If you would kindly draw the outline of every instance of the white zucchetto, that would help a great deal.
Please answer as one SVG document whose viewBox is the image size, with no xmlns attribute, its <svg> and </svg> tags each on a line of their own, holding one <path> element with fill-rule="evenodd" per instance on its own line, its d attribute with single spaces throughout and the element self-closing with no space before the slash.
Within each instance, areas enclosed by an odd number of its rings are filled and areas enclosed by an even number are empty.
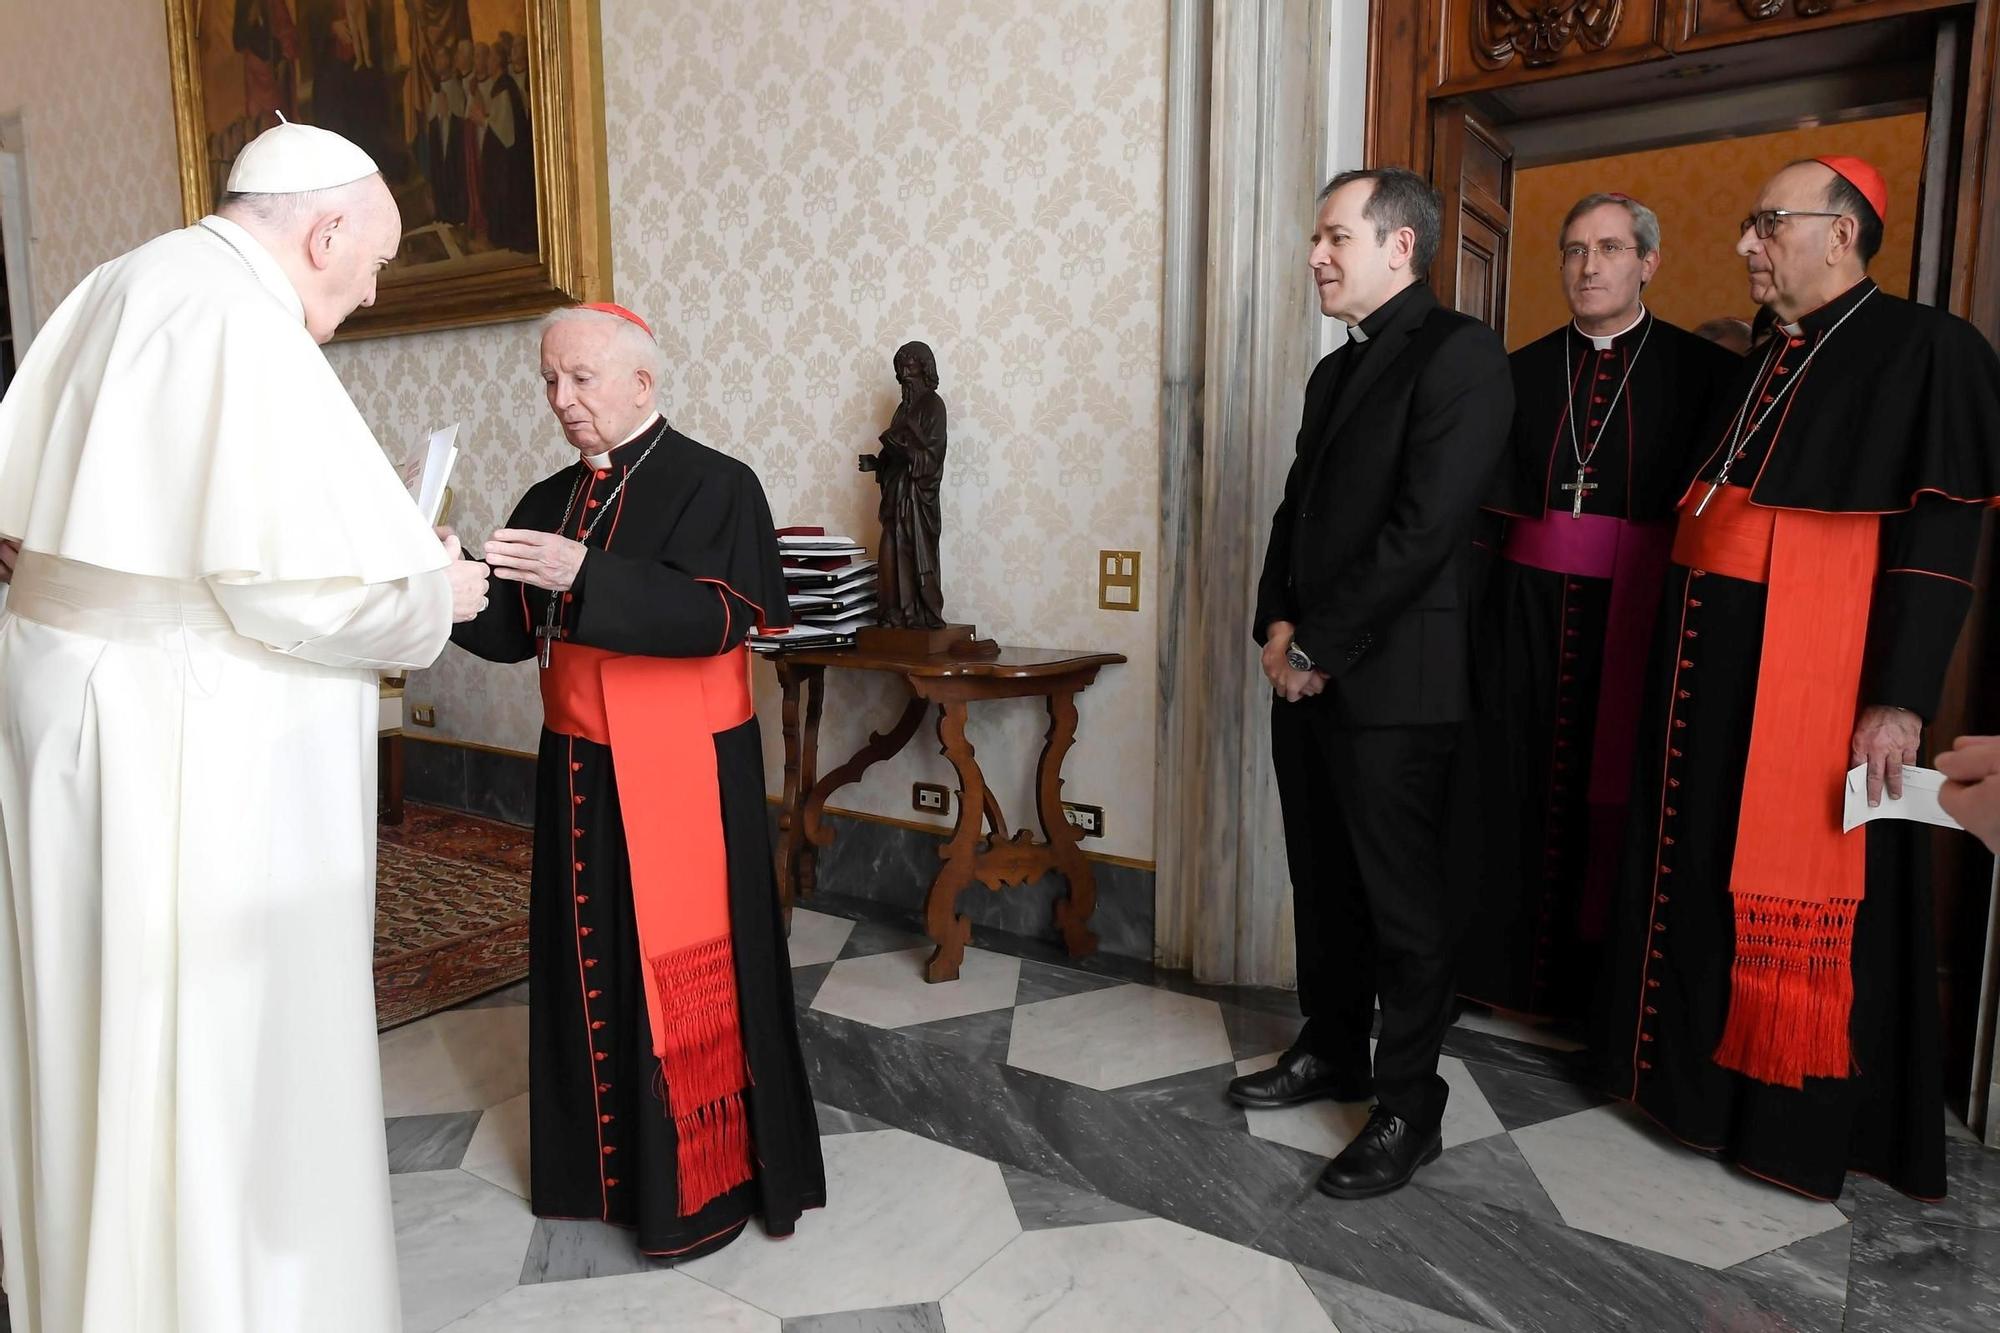
<svg viewBox="0 0 2000 1333">
<path fill-rule="evenodd" d="M 230 193 L 291 194 L 335 188 L 377 173 L 379 167 L 368 154 L 341 135 L 310 125 L 285 122 L 263 132 L 239 152 L 225 186 Z"/>
</svg>

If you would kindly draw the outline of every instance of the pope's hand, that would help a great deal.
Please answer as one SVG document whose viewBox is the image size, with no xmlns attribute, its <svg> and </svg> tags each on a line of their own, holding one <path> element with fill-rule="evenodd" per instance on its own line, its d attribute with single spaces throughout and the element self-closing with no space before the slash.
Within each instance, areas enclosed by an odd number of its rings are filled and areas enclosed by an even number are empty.
<svg viewBox="0 0 2000 1333">
<path fill-rule="evenodd" d="M 490 572 L 484 563 L 463 559 L 461 543 L 455 535 L 443 542 L 449 562 L 445 570 L 452 595 L 453 623 L 463 623 L 472 619 L 487 607 L 487 594 Z"/>
<path fill-rule="evenodd" d="M 573 585 L 588 549 L 585 545 L 553 533 L 536 530 L 499 529 L 485 543 L 484 554 L 496 577 L 529 584 L 552 591 L 566 591 Z"/>
<path fill-rule="evenodd" d="M 19 543 L 9 540 L 0 540 L 0 583 L 10 583 L 20 548 Z"/>
</svg>

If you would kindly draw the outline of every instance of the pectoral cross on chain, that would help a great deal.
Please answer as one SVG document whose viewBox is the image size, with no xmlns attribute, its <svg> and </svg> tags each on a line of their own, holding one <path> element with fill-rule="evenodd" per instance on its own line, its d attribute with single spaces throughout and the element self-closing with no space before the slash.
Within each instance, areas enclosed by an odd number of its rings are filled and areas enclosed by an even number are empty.
<svg viewBox="0 0 2000 1333">
<path fill-rule="evenodd" d="M 1585 469 L 1579 468 L 1574 482 L 1560 484 L 1559 489 L 1573 493 L 1571 515 L 1573 519 L 1581 519 L 1586 493 L 1598 489 L 1600 484 L 1586 481 Z"/>
<path fill-rule="evenodd" d="M 535 629 L 535 636 L 540 641 L 538 659 L 540 667 L 545 669 L 551 666 L 552 647 L 555 642 L 566 637 L 564 631 L 558 627 L 546 624 Z"/>
</svg>

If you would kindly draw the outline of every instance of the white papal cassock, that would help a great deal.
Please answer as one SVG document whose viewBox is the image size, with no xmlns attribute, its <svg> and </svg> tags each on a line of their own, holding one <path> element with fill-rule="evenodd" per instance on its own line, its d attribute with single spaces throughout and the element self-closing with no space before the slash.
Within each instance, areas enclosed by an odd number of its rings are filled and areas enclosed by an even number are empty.
<svg viewBox="0 0 2000 1333">
<path fill-rule="evenodd" d="M 443 553 L 304 326 L 299 297 L 271 257 L 234 224 L 212 217 L 101 266 L 62 304 L 34 344 L 0 410 L 0 534 L 24 541 L 0 631 L 0 1233 L 16 1333 L 269 1333 L 333 1329 L 391 1333 L 399 1319 L 371 983 L 377 668 L 428 665 L 446 642 L 451 616 Z"/>
</svg>

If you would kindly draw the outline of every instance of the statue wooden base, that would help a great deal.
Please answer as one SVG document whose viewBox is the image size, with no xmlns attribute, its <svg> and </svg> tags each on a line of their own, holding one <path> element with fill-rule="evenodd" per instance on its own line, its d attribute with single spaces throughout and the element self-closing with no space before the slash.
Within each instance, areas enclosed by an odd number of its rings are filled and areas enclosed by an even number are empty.
<svg viewBox="0 0 2000 1333">
<path fill-rule="evenodd" d="M 953 623 L 937 629 L 903 628 L 872 626 L 857 630 L 856 647 L 859 652 L 899 657 L 919 657 L 943 654 L 974 657 L 991 655 L 993 647 L 989 641 L 978 640 L 973 625 Z"/>
</svg>

